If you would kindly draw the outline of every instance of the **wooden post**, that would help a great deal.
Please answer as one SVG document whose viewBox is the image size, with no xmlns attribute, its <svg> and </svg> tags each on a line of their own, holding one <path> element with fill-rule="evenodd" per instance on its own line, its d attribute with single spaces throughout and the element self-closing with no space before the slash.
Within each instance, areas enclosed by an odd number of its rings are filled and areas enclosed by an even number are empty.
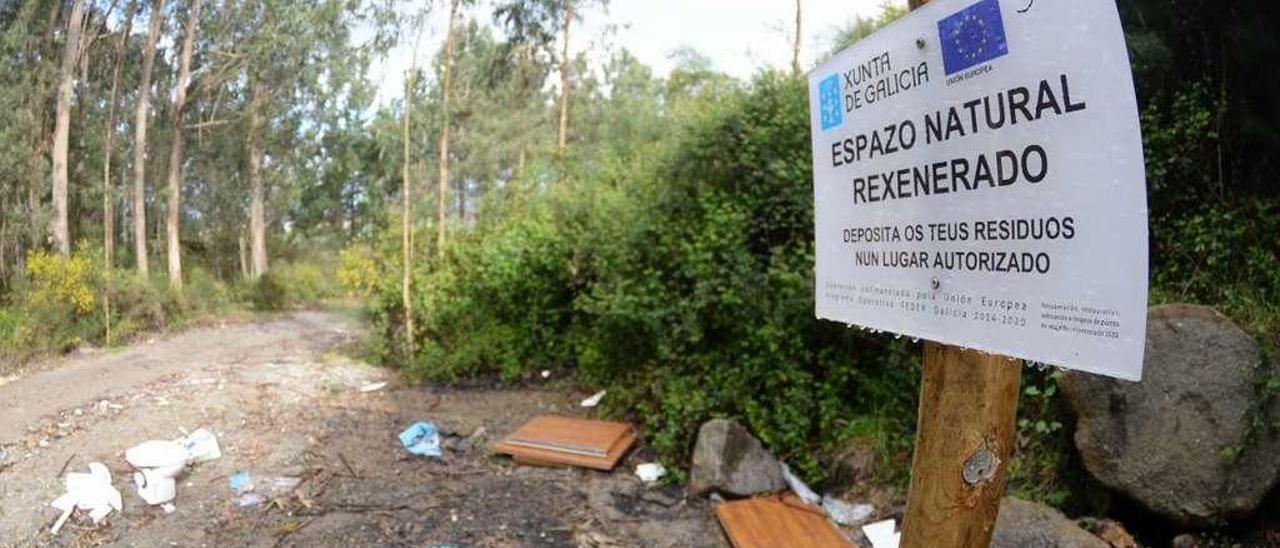
<svg viewBox="0 0 1280 548">
<path fill-rule="evenodd" d="M 1004 491 L 1007 466 L 1012 456 L 1022 361 L 926 341 L 912 472 L 901 543 L 902 548 L 948 547 L 965 548 L 984 548 L 989 545 Z M 908 0 L 912 11 L 926 4 L 929 0 Z"/>
<path fill-rule="evenodd" d="M 989 544 L 1005 484 L 1005 473 L 1012 452 L 1022 364 L 1018 360 L 931 342 L 926 342 L 912 476 L 906 513 L 902 529 L 902 546 L 906 548 L 929 547 L 984 548 Z"/>
</svg>

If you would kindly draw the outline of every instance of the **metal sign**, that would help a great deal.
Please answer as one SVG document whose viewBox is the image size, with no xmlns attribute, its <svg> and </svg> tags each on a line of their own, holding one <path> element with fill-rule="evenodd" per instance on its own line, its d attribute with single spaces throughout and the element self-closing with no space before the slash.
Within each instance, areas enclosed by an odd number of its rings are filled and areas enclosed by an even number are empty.
<svg viewBox="0 0 1280 548">
<path fill-rule="evenodd" d="M 809 76 L 816 219 L 816 311 L 817 317 L 1131 380 L 1141 378 L 1147 303 L 1147 216 L 1144 163 L 1136 100 L 1125 42 L 1114 0 L 1039 1 L 1027 0 L 937 0 L 826 61 Z"/>
</svg>

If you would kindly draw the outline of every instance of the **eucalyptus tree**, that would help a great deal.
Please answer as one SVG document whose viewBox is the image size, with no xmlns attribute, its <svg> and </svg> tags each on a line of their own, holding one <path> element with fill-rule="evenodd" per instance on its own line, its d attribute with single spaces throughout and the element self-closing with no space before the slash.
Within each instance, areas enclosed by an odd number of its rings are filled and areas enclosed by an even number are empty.
<svg viewBox="0 0 1280 548">
<path fill-rule="evenodd" d="M 65 36 L 55 103 L 55 126 L 52 138 L 52 193 L 53 214 L 51 231 L 56 249 L 64 256 L 70 253 L 70 232 L 68 220 L 68 157 L 72 93 L 77 69 L 82 56 L 82 39 L 84 31 L 86 0 L 75 0 L 70 13 L 66 20 Z"/>
<path fill-rule="evenodd" d="M 114 141 L 119 122 L 118 115 L 120 107 L 120 87 L 122 72 L 127 60 L 126 54 L 134 16 L 136 11 L 136 0 L 129 0 L 124 13 L 124 22 L 117 38 L 114 53 L 108 113 L 104 131 L 102 163 L 103 167 L 102 182 L 103 262 L 104 272 L 109 273 L 114 266 L 115 236 L 114 187 L 111 176 Z M 111 340 L 111 318 L 112 276 L 107 275 L 103 298 L 105 341 L 109 346 Z"/>
<path fill-rule="evenodd" d="M 0 176 L 4 182 L 0 187 L 0 283 L 4 283 L 23 263 L 26 250 L 42 245 L 45 229 L 50 225 L 41 204 L 49 170 L 47 159 L 49 139 L 53 126 L 50 96 L 54 93 L 59 68 L 58 23 L 62 3 L 39 0 L 16 0 L 0 4 L 0 137 Z"/>
<path fill-rule="evenodd" d="M 341 0 L 250 0 L 243 3 L 225 3 L 220 10 L 222 34 L 232 37 L 218 48 L 215 65 L 208 68 L 210 84 L 201 84 L 202 92 L 214 97 L 208 100 L 235 111 L 233 123 L 216 129 L 241 128 L 244 183 L 248 188 L 248 276 L 257 279 L 268 271 L 268 226 L 275 222 L 286 227 L 285 215 L 302 188 L 319 179 L 329 164 L 323 148 L 323 136 L 340 128 L 349 113 L 367 108 L 365 70 L 374 51 L 387 45 L 382 39 L 371 47 L 361 47 L 352 37 L 352 28 L 366 21 L 377 25 L 378 7 Z M 273 196 L 279 198 L 274 221 L 270 217 Z"/>
<path fill-rule="evenodd" d="M 505 0 L 497 4 L 494 16 L 504 27 L 513 42 L 545 50 L 557 59 L 559 74 L 558 120 L 556 138 L 556 156 L 562 179 L 564 176 L 570 128 L 570 111 L 571 91 L 573 87 L 572 60 L 569 53 L 572 23 L 582 20 L 583 11 L 593 4 L 607 6 L 608 0 Z M 559 34 L 559 53 L 555 52 L 551 45 Z"/>
<path fill-rule="evenodd" d="M 147 234 L 146 229 L 146 191 L 147 139 L 152 76 L 155 60 L 157 45 L 163 26 L 165 0 L 153 0 L 149 17 L 147 35 L 143 53 L 134 111 L 133 180 L 132 192 L 134 256 L 139 275 L 145 277 L 148 273 Z"/>
<path fill-rule="evenodd" d="M 179 291 L 182 287 L 182 269 L 180 232 L 182 208 L 182 169 L 185 139 L 185 115 L 191 62 L 200 15 L 201 0 L 191 0 L 186 11 L 187 19 L 179 62 L 179 71 L 174 86 L 172 110 L 173 131 L 168 168 L 168 205 L 166 217 L 166 232 L 169 282 L 172 289 Z"/>
<path fill-rule="evenodd" d="M 440 87 L 441 95 L 440 122 L 437 165 L 438 169 L 437 206 L 437 253 L 441 258 L 444 254 L 446 239 L 447 192 L 449 177 L 449 153 L 450 105 L 456 22 L 458 15 L 460 0 L 450 0 L 450 5 L 443 56 Z M 406 132 L 406 144 L 409 138 Z M 408 160 L 406 155 L 406 166 Z"/>
</svg>

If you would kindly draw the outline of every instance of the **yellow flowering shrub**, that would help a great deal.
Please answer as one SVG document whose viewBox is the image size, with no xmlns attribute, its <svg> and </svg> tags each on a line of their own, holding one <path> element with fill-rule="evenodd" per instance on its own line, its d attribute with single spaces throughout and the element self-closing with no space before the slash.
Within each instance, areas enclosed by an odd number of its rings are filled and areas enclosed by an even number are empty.
<svg viewBox="0 0 1280 548">
<path fill-rule="evenodd" d="M 30 251 L 27 256 L 27 271 L 30 282 L 30 290 L 29 297 L 32 303 L 44 307 L 58 308 L 65 307 L 73 308 L 76 313 L 83 315 L 93 312 L 96 304 L 94 285 L 97 275 L 96 264 L 91 257 L 79 253 L 69 257 L 42 251 Z"/>
<path fill-rule="evenodd" d="M 378 267 L 378 259 L 372 249 L 366 246 L 352 246 L 342 251 L 340 257 L 341 261 L 337 275 L 341 286 L 349 295 L 368 298 L 374 295 L 377 289 L 379 276 Z"/>
</svg>

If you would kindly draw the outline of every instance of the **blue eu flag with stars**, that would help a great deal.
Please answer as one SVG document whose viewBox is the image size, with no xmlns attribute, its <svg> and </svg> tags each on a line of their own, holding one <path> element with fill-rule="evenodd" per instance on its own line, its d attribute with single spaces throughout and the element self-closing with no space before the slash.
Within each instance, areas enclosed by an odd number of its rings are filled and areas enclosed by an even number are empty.
<svg viewBox="0 0 1280 548">
<path fill-rule="evenodd" d="M 1000 7 L 998 0 L 982 0 L 939 21 L 938 26 L 945 71 L 948 76 L 1008 54 L 1008 47 Z"/>
</svg>

